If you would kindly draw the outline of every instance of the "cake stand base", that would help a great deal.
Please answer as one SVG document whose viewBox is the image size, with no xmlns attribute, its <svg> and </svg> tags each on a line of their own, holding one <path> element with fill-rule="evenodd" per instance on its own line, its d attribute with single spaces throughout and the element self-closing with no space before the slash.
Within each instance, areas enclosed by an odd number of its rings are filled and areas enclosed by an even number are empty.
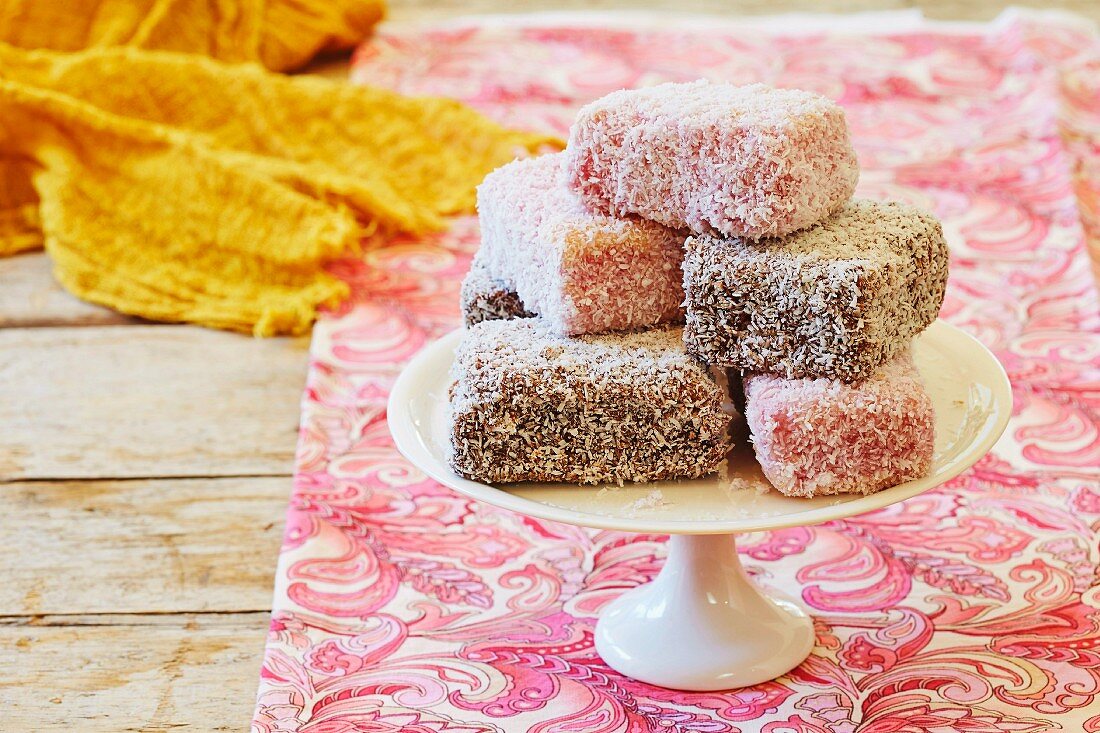
<svg viewBox="0 0 1100 733">
<path fill-rule="evenodd" d="M 627 676 L 656 686 L 689 691 L 715 691 L 747 686 L 774 679 L 799 665 L 809 654 L 815 642 L 811 617 L 789 600 L 765 596 L 745 572 L 737 556 L 734 534 L 670 536 L 668 557 L 662 570 L 652 582 L 630 591 L 604 609 L 596 625 L 595 643 L 598 653 L 609 666 Z"/>
</svg>

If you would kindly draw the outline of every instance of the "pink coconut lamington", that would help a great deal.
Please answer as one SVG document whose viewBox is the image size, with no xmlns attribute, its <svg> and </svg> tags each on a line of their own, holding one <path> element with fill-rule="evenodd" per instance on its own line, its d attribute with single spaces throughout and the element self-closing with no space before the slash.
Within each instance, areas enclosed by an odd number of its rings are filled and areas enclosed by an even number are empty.
<svg viewBox="0 0 1100 733">
<path fill-rule="evenodd" d="M 478 207 L 482 233 L 481 251 L 488 269 L 512 283 L 525 308 L 539 315 L 557 334 L 576 335 L 647 327 L 682 320 L 683 287 L 681 269 L 685 234 L 635 217 L 615 218 L 588 210 L 566 184 L 563 154 L 557 154 L 515 161 L 489 174 L 478 189 Z"/>
<path fill-rule="evenodd" d="M 581 109 L 571 130 L 568 148 L 570 184 L 591 207 L 617 215 L 634 214 L 667 225 L 703 233 L 745 237 L 780 236 L 808 226 L 836 211 L 853 193 L 859 173 L 843 110 L 825 97 L 805 91 L 772 88 L 762 84 L 739 86 L 702 80 L 611 93 Z"/>
<path fill-rule="evenodd" d="M 934 439 L 934 410 L 908 350 L 883 365 L 871 378 L 853 385 L 830 379 L 792 379 L 765 374 L 750 374 L 743 380 L 746 400 L 745 414 L 759 463 L 770 482 L 784 495 L 806 497 L 847 492 L 867 494 L 927 475 L 931 467 Z"/>
</svg>

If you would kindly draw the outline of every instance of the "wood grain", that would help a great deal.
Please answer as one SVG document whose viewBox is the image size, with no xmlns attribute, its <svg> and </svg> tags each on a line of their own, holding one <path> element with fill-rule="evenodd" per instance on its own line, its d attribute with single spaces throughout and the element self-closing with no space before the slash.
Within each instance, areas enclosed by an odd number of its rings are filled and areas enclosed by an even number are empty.
<svg viewBox="0 0 1100 733">
<path fill-rule="evenodd" d="M 629 0 L 528 0 L 522 3 L 513 3 L 502 0 L 390 0 L 389 19 L 396 21 L 414 21 L 483 13 L 509 13 L 551 11 L 657 10 L 681 13 L 706 13 L 729 16 L 746 15 L 762 15 L 797 12 L 814 13 L 842 13 L 919 8 L 927 17 L 954 20 L 988 20 L 997 16 L 1009 3 L 986 0 Z M 1100 3 L 1095 0 L 1059 0 L 1043 3 L 1041 7 L 1066 9 L 1100 21 Z"/>
<path fill-rule="evenodd" d="M 19 549 L 17 561 L 5 563 L 0 591 L 0 616 L 35 614 L 264 611 L 270 608 L 273 576 L 291 484 L 290 478 L 217 479 L 15 483 L 0 486 L 0 496 L 7 518 L 0 523 L 0 547 Z"/>
<path fill-rule="evenodd" d="M 291 470 L 308 349 L 307 339 L 256 339 L 196 327 L 127 326 L 78 328 L 0 329 L 0 460 L 0 480 L 245 475 L 288 475 Z"/>
<path fill-rule="evenodd" d="M 268 617 L 264 614 L 39 617 L 0 620 L 0 730 L 79 733 L 137 731 L 156 733 L 181 730 L 209 732 L 246 731 L 253 709 Z"/>
<path fill-rule="evenodd" d="M 64 290 L 51 274 L 53 265 L 43 252 L 33 252 L 0 259 L 0 327 L 12 327 L 74 325 L 118 325 L 140 322 L 109 309 L 81 301 Z"/>
</svg>

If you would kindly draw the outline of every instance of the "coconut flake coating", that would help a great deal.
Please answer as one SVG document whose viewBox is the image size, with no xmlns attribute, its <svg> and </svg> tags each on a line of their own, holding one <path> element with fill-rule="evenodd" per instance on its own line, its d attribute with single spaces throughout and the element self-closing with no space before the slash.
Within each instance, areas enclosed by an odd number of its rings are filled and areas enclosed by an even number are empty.
<svg viewBox="0 0 1100 733">
<path fill-rule="evenodd" d="M 932 215 L 903 204 L 853 200 L 834 216 L 810 228 L 785 237 L 759 240 L 722 239 L 701 235 L 688 239 L 683 269 L 686 294 L 685 341 L 688 351 L 709 363 L 791 377 L 822 377 L 852 382 L 867 378 L 881 365 L 908 345 L 912 338 L 935 320 L 943 301 L 948 269 L 948 251 L 939 222 Z"/>
<path fill-rule="evenodd" d="M 745 378 L 746 416 L 758 460 L 769 481 L 784 495 L 805 497 L 846 492 L 867 494 L 927 475 L 931 467 L 934 439 L 934 408 L 907 350 L 879 369 L 871 378 L 853 386 L 829 379 L 790 379 L 769 375 L 751 374 Z"/>
<path fill-rule="evenodd" d="M 808 226 L 837 210 L 853 193 L 860 173 L 842 108 L 823 96 L 799 90 L 777 89 L 761 84 L 742 86 L 700 80 L 692 83 L 671 83 L 643 89 L 613 92 L 581 109 L 572 128 L 567 149 L 570 183 L 590 207 L 618 215 L 635 214 L 669 226 L 720 235 L 754 237 L 783 235 Z"/>
<path fill-rule="evenodd" d="M 708 370 L 684 353 L 680 328 L 665 327 L 645 332 L 566 338 L 555 334 L 541 318 L 486 321 L 466 330 L 450 373 L 454 381 L 450 395 L 451 442 L 448 457 L 453 470 L 467 478 L 492 483 L 531 481 L 587 484 L 701 477 L 714 471 L 729 449 L 729 415 L 723 411 L 724 391 L 708 376 Z"/>
<path fill-rule="evenodd" d="M 505 279 L 494 276 L 485 264 L 483 256 L 479 250 L 472 260 L 470 269 L 462 283 L 460 297 L 461 310 L 464 322 L 467 327 L 486 320 L 501 320 L 532 317 L 536 314 L 527 311 L 511 283 Z"/>
<path fill-rule="evenodd" d="M 680 265 L 685 234 L 633 217 L 620 219 L 590 212 L 566 185 L 563 155 L 557 154 L 515 161 L 489 174 L 478 189 L 478 206 L 486 264 L 490 271 L 511 281 L 526 308 L 540 315 L 558 334 L 573 335 L 640 328 L 682 320 L 683 291 Z"/>
</svg>

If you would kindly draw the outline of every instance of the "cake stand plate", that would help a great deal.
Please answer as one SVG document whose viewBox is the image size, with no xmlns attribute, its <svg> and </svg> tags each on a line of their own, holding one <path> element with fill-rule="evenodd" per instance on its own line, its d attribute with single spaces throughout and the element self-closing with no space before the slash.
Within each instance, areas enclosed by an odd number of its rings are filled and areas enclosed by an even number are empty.
<svg viewBox="0 0 1100 733">
<path fill-rule="evenodd" d="M 532 517 L 594 528 L 671 535 L 666 563 L 654 581 L 625 593 L 603 611 L 596 626 L 595 647 L 606 663 L 623 674 L 650 684 L 682 690 L 707 691 L 735 688 L 771 680 L 800 664 L 813 648 L 814 636 L 811 618 L 795 601 L 770 589 L 765 593 L 747 576 L 736 553 L 735 538 L 740 533 L 812 524 L 857 515 L 913 497 L 957 476 L 981 458 L 1002 434 L 1011 412 L 1011 388 L 997 359 L 974 338 L 939 320 L 915 340 L 914 357 L 936 409 L 936 443 L 931 474 L 867 496 L 846 494 L 808 499 L 785 497 L 768 487 L 744 435 L 730 458 L 725 475 L 690 481 L 669 481 L 601 487 L 537 483 L 489 485 L 459 477 L 447 465 L 449 371 L 462 331 L 456 331 L 425 347 L 405 368 L 393 386 L 388 406 L 388 422 L 397 448 L 429 477 L 473 499 Z"/>
</svg>

